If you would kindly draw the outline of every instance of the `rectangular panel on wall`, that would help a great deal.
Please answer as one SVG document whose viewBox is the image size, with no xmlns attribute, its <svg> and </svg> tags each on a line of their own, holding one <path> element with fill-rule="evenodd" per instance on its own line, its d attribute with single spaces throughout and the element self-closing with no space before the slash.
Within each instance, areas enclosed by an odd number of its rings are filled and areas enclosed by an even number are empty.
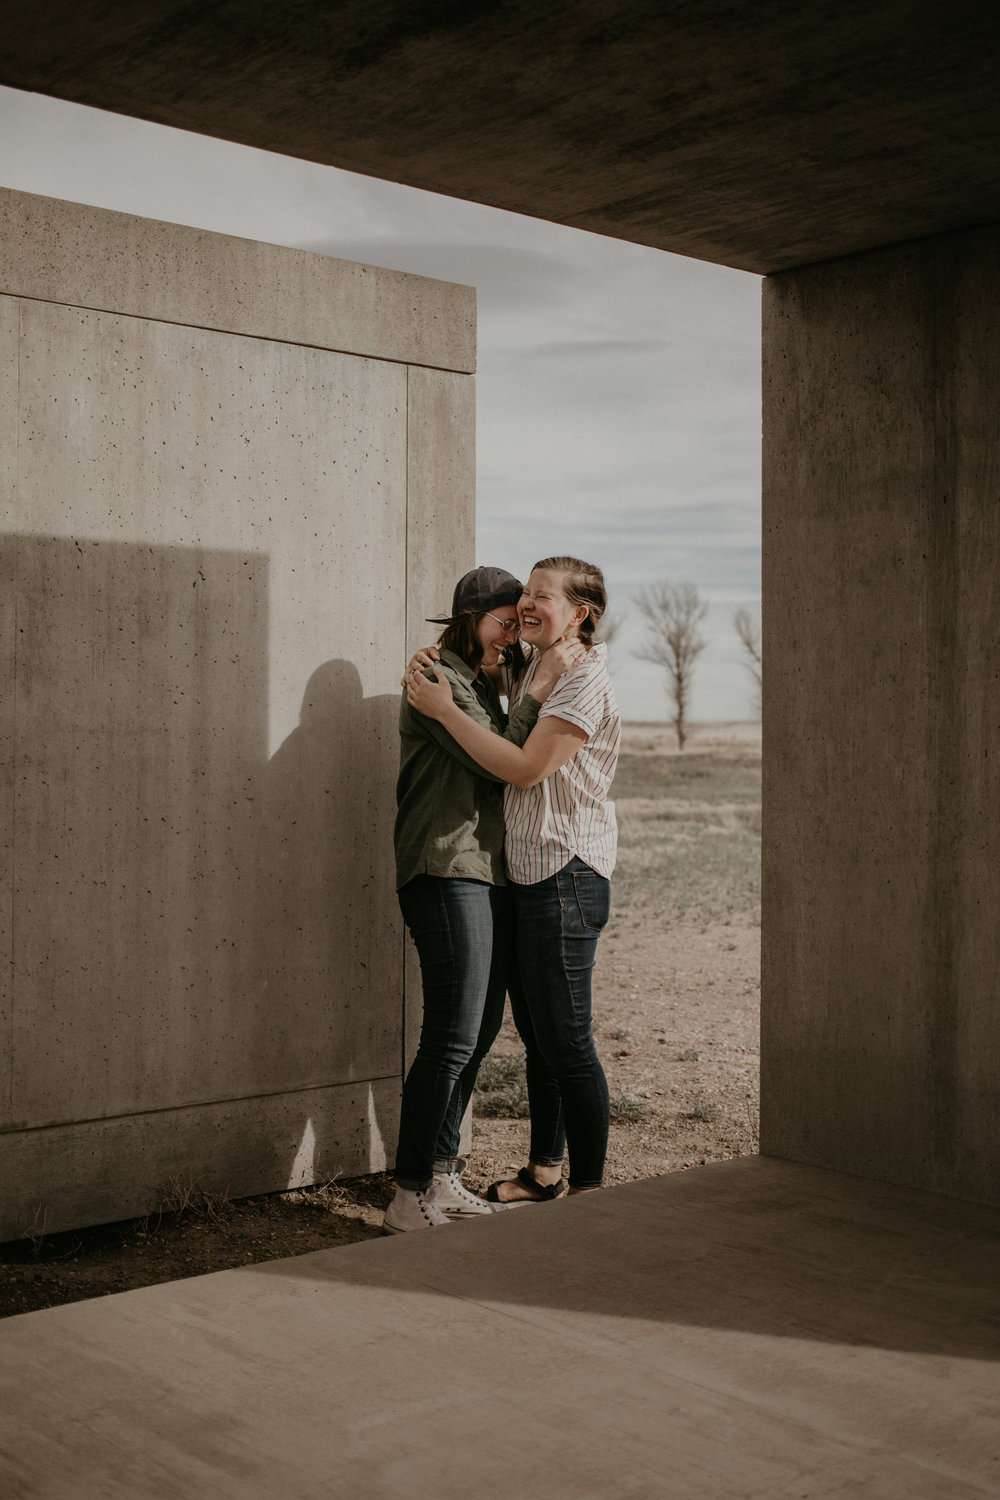
<svg viewBox="0 0 1000 1500">
<path fill-rule="evenodd" d="M 475 446 L 475 392 L 473 379 L 444 371 L 412 368 L 408 371 L 407 560 L 406 653 L 433 642 L 440 628 L 428 622 L 449 612 L 456 580 L 475 565 L 474 548 Z M 413 944 L 407 937 L 405 963 L 404 1072 L 416 1052 L 422 1015 L 422 994 L 419 965 Z"/>
<path fill-rule="evenodd" d="M 268 559 L 260 554 L 23 535 L 1 544 L 13 560 L 18 602 L 15 846 L 15 1022 L 13 1056 L 14 1119 L 18 1127 L 92 1118 L 227 1094 L 244 1083 L 227 1011 L 253 1001 L 254 782 L 266 755 Z"/>
<path fill-rule="evenodd" d="M 427 620 L 449 612 L 455 583 L 478 562 L 474 555 L 475 443 L 475 390 L 472 378 L 441 371 L 411 368 L 408 373 L 407 555 L 407 639 L 410 650 L 427 643 L 437 629 Z"/>
<path fill-rule="evenodd" d="M 273 341 L 467 373 L 475 368 L 476 293 L 474 288 L 282 246 L 258 242 L 0 187 L 0 294 L 14 294 L 40 302 L 117 312 L 145 320 L 218 330 Z"/>
<path fill-rule="evenodd" d="M 405 565 L 405 371 L 386 363 L 31 303 L 22 309 L 18 514 L 44 535 L 18 536 L 18 593 L 23 602 L 18 652 L 18 905 L 33 918 L 18 931 L 13 1114 L 18 1124 L 37 1125 L 394 1072 L 394 1017 L 367 1003 L 369 985 L 392 990 L 374 914 L 387 891 L 366 851 L 387 835 L 389 766 L 378 697 L 365 701 L 363 680 L 401 634 Z"/>
<path fill-rule="evenodd" d="M 166 1208 L 180 1185 L 197 1182 L 201 1189 L 234 1198 L 320 1182 L 361 1170 L 380 1171 L 387 1166 L 386 1141 L 392 1142 L 399 1110 L 398 1079 L 368 1081 L 240 1099 L 28 1131 L 0 1132 L 0 1241 L 20 1238 L 44 1225 L 50 1230 L 119 1220 Z"/>
<path fill-rule="evenodd" d="M 472 549 L 472 383 L 467 375 L 414 368 L 390 357 L 394 325 L 381 314 L 370 334 L 380 357 L 72 305 L 73 258 L 65 260 L 53 301 L 0 296 L 1 649 L 0 788 L 7 806 L 0 888 L 14 917 L 0 1002 L 2 1073 L 0 1235 L 18 1233 L 26 1204 L 44 1205 L 50 1230 L 156 1206 L 155 1181 L 198 1156 L 198 1174 L 255 1192 L 318 1174 L 381 1168 L 393 1148 L 402 1058 L 403 947 L 392 860 L 399 671 L 406 651 L 407 601 L 436 595 L 426 578 L 431 555 L 413 542 L 424 509 L 451 539 L 442 568 Z M 415 301 L 405 328 L 406 352 L 469 348 L 469 290 L 430 285 L 426 325 Z M 297 287 L 347 288 L 353 340 L 365 345 L 365 297 L 380 278 L 293 263 Z M 156 264 L 157 225 L 129 239 L 131 300 Z M 199 1111 L 213 1111 L 212 1162 L 194 1149 Z M 91 260 L 82 281 L 111 290 L 72 210 L 73 230 Z M 191 241 L 207 298 L 213 236 Z M 393 272 L 383 289 L 398 302 L 421 288 Z M 260 306 L 265 326 L 283 326 L 270 282 Z M 90 229 L 112 239 L 118 216 L 97 216 Z M 224 263 L 239 262 L 238 241 L 219 248 Z M 282 251 L 261 262 L 280 281 Z"/>
</svg>

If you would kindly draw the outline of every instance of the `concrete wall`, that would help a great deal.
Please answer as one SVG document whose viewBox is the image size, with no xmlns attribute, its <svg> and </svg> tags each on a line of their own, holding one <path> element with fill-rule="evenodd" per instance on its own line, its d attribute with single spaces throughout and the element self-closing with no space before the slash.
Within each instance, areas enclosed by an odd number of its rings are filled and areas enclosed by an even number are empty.
<svg viewBox="0 0 1000 1500">
<path fill-rule="evenodd" d="M 409 646 L 427 639 L 424 617 L 445 607 L 456 575 L 472 564 L 474 293 L 469 289 L 10 192 L 0 194 L 0 475 L 3 515 L 0 540 L 0 783 L 3 787 L 0 1156 L 0 1239 L 151 1210 L 172 1178 L 242 1194 L 383 1166 L 393 1146 L 403 1054 L 403 946 L 390 859 L 399 671 Z"/>
<path fill-rule="evenodd" d="M 761 1145 L 765 1153 L 970 1198 L 1000 1201 L 1000 752 L 998 742 L 1000 475 L 1000 227 L 927 240 L 778 276 L 765 285 L 765 603 L 768 669 L 765 739 L 764 999 Z"/>
</svg>

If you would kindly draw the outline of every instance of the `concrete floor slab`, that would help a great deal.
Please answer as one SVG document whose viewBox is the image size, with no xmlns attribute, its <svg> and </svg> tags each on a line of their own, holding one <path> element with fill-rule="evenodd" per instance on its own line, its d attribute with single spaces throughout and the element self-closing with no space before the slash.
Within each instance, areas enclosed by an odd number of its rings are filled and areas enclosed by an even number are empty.
<svg viewBox="0 0 1000 1500">
<path fill-rule="evenodd" d="M 1000 1212 L 781 1162 L 746 1158 L 425 1235 L 385 1239 L 26 1315 L 5 1322 L 0 1343 L 0 1490 L 7 1500 L 330 1497 L 631 1497 L 786 1500 L 852 1495 L 948 1500 L 1000 1492 Z"/>
</svg>

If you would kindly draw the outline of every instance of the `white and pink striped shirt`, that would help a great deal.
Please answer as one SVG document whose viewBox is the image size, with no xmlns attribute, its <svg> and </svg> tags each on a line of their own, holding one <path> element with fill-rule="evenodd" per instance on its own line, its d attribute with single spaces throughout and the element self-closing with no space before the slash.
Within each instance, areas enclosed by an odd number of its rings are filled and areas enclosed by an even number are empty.
<svg viewBox="0 0 1000 1500">
<path fill-rule="evenodd" d="M 616 862 L 617 832 L 614 804 L 607 801 L 607 792 L 614 775 L 620 745 L 620 715 L 607 665 L 607 646 L 600 642 L 589 650 L 585 662 L 563 675 L 539 712 L 539 720 L 550 715 L 563 719 L 587 732 L 587 740 L 561 768 L 540 784 L 523 789 L 508 785 L 505 791 L 506 860 L 509 879 L 519 884 L 534 884 L 559 872 L 575 855 L 604 877 L 610 878 Z M 516 702 L 529 690 L 538 663 L 537 654 L 520 683 Z"/>
</svg>

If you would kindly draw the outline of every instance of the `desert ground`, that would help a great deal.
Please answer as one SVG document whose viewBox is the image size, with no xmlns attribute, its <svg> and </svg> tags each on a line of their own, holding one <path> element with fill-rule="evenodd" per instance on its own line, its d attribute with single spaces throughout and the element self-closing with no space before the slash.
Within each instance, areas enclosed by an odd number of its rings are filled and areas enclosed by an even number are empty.
<svg viewBox="0 0 1000 1500">
<path fill-rule="evenodd" d="M 682 754 L 668 725 L 632 724 L 625 726 L 623 750 L 613 791 L 620 827 L 619 865 L 613 883 L 613 914 L 599 947 L 594 994 L 594 1031 L 612 1094 L 612 1122 L 606 1186 L 757 1151 L 759 982 L 760 728 L 758 724 L 694 725 Z M 7 1315 L 229 1267 L 302 1253 L 378 1235 L 392 1184 L 383 1174 L 236 1202 L 177 1183 L 167 1192 L 160 1212 L 137 1221 L 0 1245 L 0 1316 Z M 477 1189 L 516 1170 L 526 1159 L 527 1125 L 519 1042 L 508 1020 L 481 1076 L 466 1182 Z M 528 1207 L 518 1212 L 553 1212 L 558 1206 Z"/>
<path fill-rule="evenodd" d="M 757 1151 L 760 915 L 760 725 L 742 724 L 696 727 L 680 755 L 673 732 L 664 725 L 626 725 L 613 793 L 620 829 L 619 861 L 613 883 L 613 913 L 599 948 L 594 990 L 594 1033 L 609 1081 L 613 1120 L 606 1180 L 608 1185 Z M 497 1079 L 500 1087 L 483 1095 L 474 1125 L 468 1181 L 480 1187 L 524 1163 L 524 1122 L 489 1117 L 497 1095 L 502 1108 L 515 1103 L 501 1067 L 488 1060 L 480 1084 Z M 509 1017 L 493 1053 L 516 1063 L 521 1051 Z"/>
</svg>

